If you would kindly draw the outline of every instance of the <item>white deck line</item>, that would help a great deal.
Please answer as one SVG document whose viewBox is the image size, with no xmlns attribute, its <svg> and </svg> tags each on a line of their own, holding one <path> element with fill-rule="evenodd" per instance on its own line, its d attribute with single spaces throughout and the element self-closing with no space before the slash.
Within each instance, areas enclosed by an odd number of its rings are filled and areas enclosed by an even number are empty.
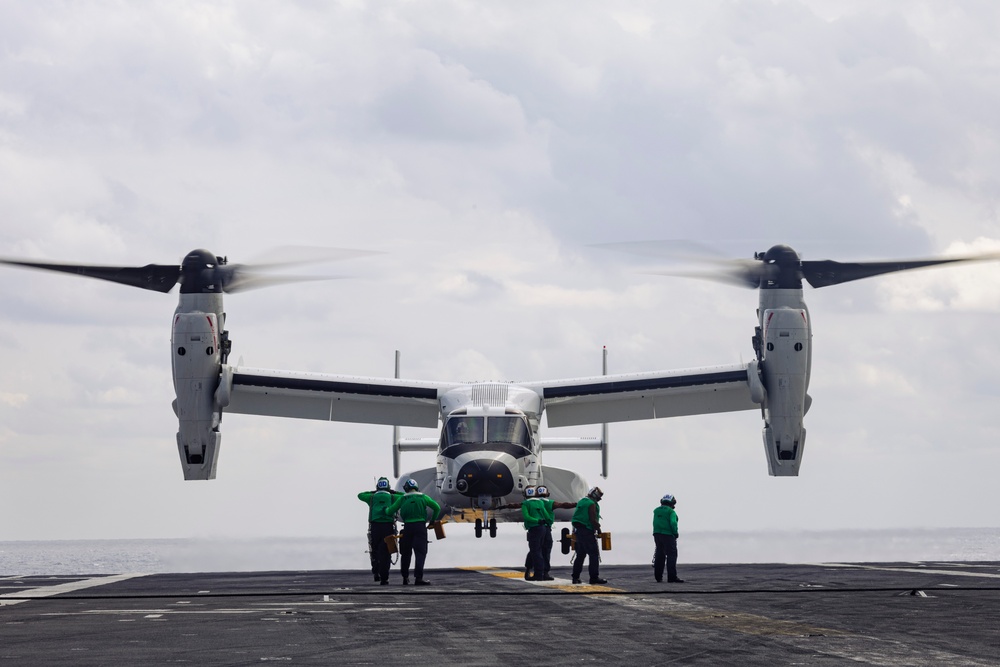
<svg viewBox="0 0 1000 667">
<path fill-rule="evenodd" d="M 981 578 L 996 578 L 1000 579 L 1000 574 L 961 571 L 953 570 L 943 570 L 927 568 L 915 568 L 893 567 L 874 566 L 857 564 L 835 563 L 818 563 L 814 565 L 825 567 L 830 567 L 849 568 L 884 571 L 940 575 L 951 576 Z"/>
<path fill-rule="evenodd" d="M 129 573 L 84 579 L 10 593 L 0 594 L 0 607 L 28 601 L 24 599 L 8 599 L 11 598 L 43 598 L 90 588 L 107 584 L 115 583 L 137 577 L 147 576 L 143 573 Z"/>
</svg>

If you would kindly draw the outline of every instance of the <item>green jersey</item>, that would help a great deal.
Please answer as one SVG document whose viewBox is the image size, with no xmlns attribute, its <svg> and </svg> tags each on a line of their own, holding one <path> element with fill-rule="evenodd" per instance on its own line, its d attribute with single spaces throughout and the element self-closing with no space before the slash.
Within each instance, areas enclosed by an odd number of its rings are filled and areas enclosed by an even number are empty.
<svg viewBox="0 0 1000 667">
<path fill-rule="evenodd" d="M 554 510 L 555 501 L 549 498 L 541 498 L 539 499 L 544 506 L 547 513 L 546 524 L 551 527 L 555 521 Z"/>
<path fill-rule="evenodd" d="M 368 491 L 359 493 L 358 498 L 369 505 L 369 521 L 380 523 L 394 523 L 394 514 L 387 511 L 394 499 L 393 494 L 389 491 L 379 490 L 377 491 Z"/>
<path fill-rule="evenodd" d="M 661 505 L 653 510 L 653 533 L 673 536 L 678 538 L 678 518 L 676 512 L 672 507 L 665 505 Z"/>
<path fill-rule="evenodd" d="M 585 497 L 578 502 L 575 511 L 572 517 L 572 522 L 581 524 L 591 530 L 596 530 L 597 526 L 593 525 L 590 514 L 590 508 L 593 506 L 596 512 L 596 516 L 599 523 L 600 514 L 599 504 L 590 497 Z"/>
<path fill-rule="evenodd" d="M 427 514 L 428 507 L 433 511 L 430 521 L 436 521 L 441 511 L 440 505 L 432 498 L 420 492 L 410 491 L 397 498 L 387 510 L 390 515 L 395 514 L 398 510 L 401 520 L 405 523 L 415 523 L 428 521 Z"/>
<path fill-rule="evenodd" d="M 524 525 L 525 529 L 529 529 L 541 525 L 552 525 L 554 522 L 554 516 L 551 511 L 546 505 L 543 499 L 539 498 L 532 498 L 525 501 L 521 506 Z"/>
</svg>

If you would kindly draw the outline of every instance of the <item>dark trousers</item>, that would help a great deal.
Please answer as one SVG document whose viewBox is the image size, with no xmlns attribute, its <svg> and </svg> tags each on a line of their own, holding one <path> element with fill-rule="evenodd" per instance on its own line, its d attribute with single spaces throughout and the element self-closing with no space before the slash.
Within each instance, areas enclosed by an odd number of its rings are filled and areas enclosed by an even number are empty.
<svg viewBox="0 0 1000 667">
<path fill-rule="evenodd" d="M 378 572 L 377 563 L 377 557 L 375 545 L 373 541 L 372 528 L 373 530 L 373 522 L 369 521 L 368 526 L 367 539 L 368 539 L 371 570 L 374 575 Z"/>
<path fill-rule="evenodd" d="M 388 547 L 385 542 L 385 538 L 396 533 L 395 523 L 383 522 L 370 522 L 370 529 L 371 548 L 375 563 L 373 572 L 379 575 L 380 581 L 387 582 L 391 563 L 391 555 L 389 554 Z"/>
<path fill-rule="evenodd" d="M 661 581 L 664 570 L 664 563 L 666 562 L 667 575 L 668 581 L 673 581 L 677 579 L 677 575 L 676 566 L 678 554 L 677 547 L 677 538 L 674 536 L 654 533 L 655 550 L 654 555 L 654 576 L 657 581 Z"/>
<path fill-rule="evenodd" d="M 548 576 L 551 566 L 551 553 L 553 546 L 553 541 L 551 529 L 551 526 L 545 524 L 545 529 L 543 533 L 541 549 L 543 558 L 544 568 L 541 573 L 545 576 Z"/>
<path fill-rule="evenodd" d="M 400 544 L 400 565 L 402 577 L 408 579 L 411 558 L 415 553 L 414 573 L 416 581 L 422 581 L 424 565 L 426 557 L 428 543 L 426 523 L 420 522 L 404 523 Z"/>
<path fill-rule="evenodd" d="M 572 573 L 573 579 L 579 579 L 582 572 L 584 558 L 590 559 L 588 564 L 590 579 L 594 580 L 599 578 L 599 567 L 600 555 L 595 531 L 578 524 L 574 524 L 574 533 L 576 537 L 575 556 Z"/>
<path fill-rule="evenodd" d="M 544 535 L 548 528 L 543 525 L 538 525 L 528 529 L 527 534 L 527 538 L 529 546 L 529 553 L 528 557 L 531 562 L 531 568 L 534 572 L 534 576 L 537 578 L 543 577 L 545 570 L 545 564 L 543 550 Z"/>
</svg>

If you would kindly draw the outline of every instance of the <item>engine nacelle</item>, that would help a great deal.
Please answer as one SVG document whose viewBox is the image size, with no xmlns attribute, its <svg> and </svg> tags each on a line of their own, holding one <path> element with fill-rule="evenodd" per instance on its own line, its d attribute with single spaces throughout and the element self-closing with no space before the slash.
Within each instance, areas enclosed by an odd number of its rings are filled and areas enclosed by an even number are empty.
<svg viewBox="0 0 1000 667">
<path fill-rule="evenodd" d="M 221 418 L 221 408 L 215 396 L 220 385 L 221 357 L 219 346 L 221 340 L 215 313 L 191 312 L 175 314 L 172 337 L 172 362 L 175 393 L 174 410 L 179 422 L 177 443 L 185 480 L 214 480 L 221 441 L 219 429 Z"/>
<path fill-rule="evenodd" d="M 807 313 L 804 309 L 782 308 L 765 311 L 762 318 L 762 359 L 760 365 L 763 383 L 766 390 L 763 437 L 770 476 L 798 476 L 806 434 L 803 424 L 803 417 L 810 401 L 806 393 L 808 381 L 811 336 Z"/>
</svg>

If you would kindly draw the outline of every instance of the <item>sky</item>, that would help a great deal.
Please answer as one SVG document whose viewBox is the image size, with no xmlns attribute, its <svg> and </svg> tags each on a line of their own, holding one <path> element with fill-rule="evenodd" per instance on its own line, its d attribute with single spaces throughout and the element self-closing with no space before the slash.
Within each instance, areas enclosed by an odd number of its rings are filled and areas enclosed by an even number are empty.
<svg viewBox="0 0 1000 667">
<path fill-rule="evenodd" d="M 244 263 L 285 245 L 366 249 L 381 254 L 301 270 L 346 277 L 231 295 L 226 300 L 234 360 L 254 367 L 389 377 L 399 349 L 404 378 L 426 380 L 542 380 L 599 374 L 604 345 L 613 374 L 734 363 L 751 359 L 757 294 L 712 282 L 652 275 L 659 261 L 595 246 L 686 238 L 738 259 L 786 242 L 808 259 L 864 260 L 956 255 L 1000 250 L 1000 6 L 989 2 L 836 1 L 574 2 L 321 2 L 166 2 L 2 3 L 0 22 L 0 257 L 115 265 L 174 264 L 195 247 Z M 674 493 L 683 531 L 818 531 L 1000 526 L 996 479 L 1000 466 L 1000 263 L 987 263 L 898 275 L 805 292 L 815 332 L 808 435 L 799 478 L 768 477 L 758 412 L 612 424 L 610 477 L 601 480 L 599 454 L 550 452 L 544 463 L 576 470 L 604 489 L 604 525 L 612 531 L 645 532 L 660 495 Z M 183 482 L 175 441 L 168 337 L 177 297 L 68 276 L 0 267 L 0 540 L 358 535 L 367 517 L 355 495 L 391 470 L 391 428 L 226 414 L 216 481 Z M 433 466 L 431 453 L 408 453 L 403 469 Z M 545 431 L 549 435 L 598 435 L 592 427 Z M 506 526 L 497 539 L 523 540 L 520 526 Z M 433 437 L 434 431 L 405 429 L 404 437 Z M 475 539 L 453 526 L 448 537 Z"/>
</svg>

